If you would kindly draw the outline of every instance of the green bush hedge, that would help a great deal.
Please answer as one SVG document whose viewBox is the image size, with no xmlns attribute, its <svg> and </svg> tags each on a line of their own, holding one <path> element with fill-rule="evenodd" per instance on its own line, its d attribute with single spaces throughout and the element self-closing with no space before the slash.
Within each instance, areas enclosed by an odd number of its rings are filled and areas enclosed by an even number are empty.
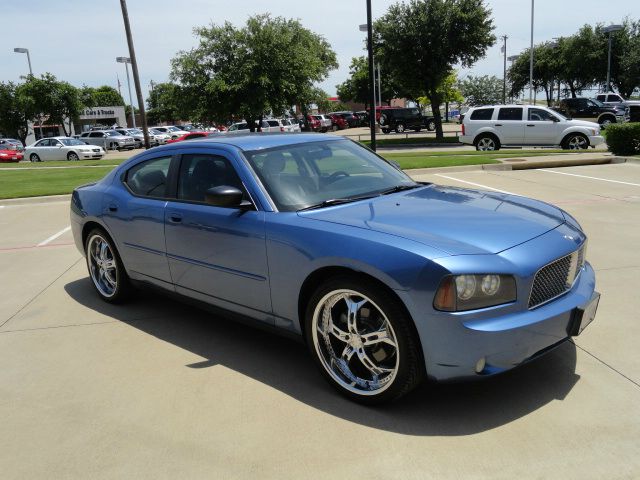
<svg viewBox="0 0 640 480">
<path fill-rule="evenodd" d="M 610 151 L 616 155 L 635 155 L 640 154 L 640 123 L 627 123 L 625 124 L 612 124 L 607 127 L 606 132 L 606 139 L 609 151 Z"/>
</svg>

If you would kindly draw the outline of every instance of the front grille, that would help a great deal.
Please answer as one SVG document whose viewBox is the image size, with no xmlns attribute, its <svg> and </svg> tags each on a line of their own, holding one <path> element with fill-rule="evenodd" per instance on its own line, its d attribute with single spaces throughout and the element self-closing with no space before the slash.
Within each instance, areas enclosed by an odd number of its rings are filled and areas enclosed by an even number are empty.
<svg viewBox="0 0 640 480">
<path fill-rule="evenodd" d="M 552 262 L 539 270 L 535 276 L 529 300 L 528 307 L 533 308 L 541 305 L 564 294 L 571 288 L 581 269 L 584 263 L 585 249 L 584 244 L 580 249 L 570 254 Z"/>
</svg>

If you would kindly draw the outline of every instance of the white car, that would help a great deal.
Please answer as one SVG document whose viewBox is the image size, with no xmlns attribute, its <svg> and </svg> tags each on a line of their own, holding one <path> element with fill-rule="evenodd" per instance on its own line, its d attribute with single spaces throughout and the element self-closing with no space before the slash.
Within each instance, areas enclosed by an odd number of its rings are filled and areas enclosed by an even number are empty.
<svg viewBox="0 0 640 480">
<path fill-rule="evenodd" d="M 184 130 L 176 126 L 167 126 L 167 132 L 171 137 L 171 139 L 176 139 L 186 134 L 191 133 L 187 130 Z"/>
<path fill-rule="evenodd" d="M 26 147 L 24 154 L 24 158 L 28 159 L 32 162 L 63 160 L 73 161 L 87 159 L 101 159 L 106 153 L 102 147 L 94 145 L 90 145 L 80 140 L 67 137 L 53 137 L 42 139 Z"/>
<path fill-rule="evenodd" d="M 462 124 L 462 134 L 459 138 L 462 143 L 476 146 L 476 150 L 485 151 L 497 150 L 506 146 L 559 146 L 565 149 L 585 149 L 590 146 L 594 147 L 604 142 L 604 138 L 600 134 L 600 127 L 597 123 L 579 120 L 570 120 L 557 112 L 545 107 L 524 105 L 496 105 L 470 108 L 464 116 Z"/>
<path fill-rule="evenodd" d="M 171 139 L 171 135 L 170 135 L 164 131 L 163 131 L 156 127 L 151 127 L 153 128 L 149 128 L 149 133 L 153 135 L 157 145 L 163 145 L 167 143 L 167 141 Z"/>
<path fill-rule="evenodd" d="M 300 126 L 297 120 L 295 119 L 294 119 L 285 118 L 281 120 L 285 132 L 296 133 L 300 132 L 301 131 Z"/>
<path fill-rule="evenodd" d="M 316 114 L 318 115 L 313 115 L 314 118 L 320 121 L 321 128 L 320 129 L 321 132 L 326 132 L 330 130 L 332 130 L 333 123 L 330 117 L 327 116 L 322 114 Z"/>
</svg>

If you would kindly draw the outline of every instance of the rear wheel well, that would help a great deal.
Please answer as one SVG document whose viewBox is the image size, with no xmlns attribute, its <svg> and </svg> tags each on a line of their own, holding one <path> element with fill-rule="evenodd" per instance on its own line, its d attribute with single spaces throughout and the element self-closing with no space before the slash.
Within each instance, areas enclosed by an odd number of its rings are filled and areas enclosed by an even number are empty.
<svg viewBox="0 0 640 480">
<path fill-rule="evenodd" d="M 473 143 L 474 147 L 482 137 L 489 137 L 493 138 L 497 145 L 498 146 L 502 145 L 501 144 L 499 138 L 494 133 L 488 132 L 482 132 L 475 137 Z"/>
<path fill-rule="evenodd" d="M 83 226 L 82 233 L 82 239 L 83 249 L 87 250 L 86 249 L 86 245 L 87 239 L 89 234 L 92 230 L 97 229 L 101 230 L 105 234 L 115 247 L 115 243 L 112 238 L 102 225 L 98 223 L 93 221 L 89 221 Z"/>
</svg>

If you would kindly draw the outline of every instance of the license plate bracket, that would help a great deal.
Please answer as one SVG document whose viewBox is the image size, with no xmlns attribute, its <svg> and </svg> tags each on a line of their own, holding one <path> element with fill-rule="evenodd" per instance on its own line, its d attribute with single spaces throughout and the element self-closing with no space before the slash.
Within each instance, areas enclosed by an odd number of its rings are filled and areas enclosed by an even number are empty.
<svg viewBox="0 0 640 480">
<path fill-rule="evenodd" d="M 600 293 L 594 292 L 590 300 L 584 305 L 576 308 L 572 311 L 572 315 L 568 327 L 567 332 L 569 336 L 579 336 L 585 328 L 594 320 L 599 303 L 600 297 Z"/>
</svg>

